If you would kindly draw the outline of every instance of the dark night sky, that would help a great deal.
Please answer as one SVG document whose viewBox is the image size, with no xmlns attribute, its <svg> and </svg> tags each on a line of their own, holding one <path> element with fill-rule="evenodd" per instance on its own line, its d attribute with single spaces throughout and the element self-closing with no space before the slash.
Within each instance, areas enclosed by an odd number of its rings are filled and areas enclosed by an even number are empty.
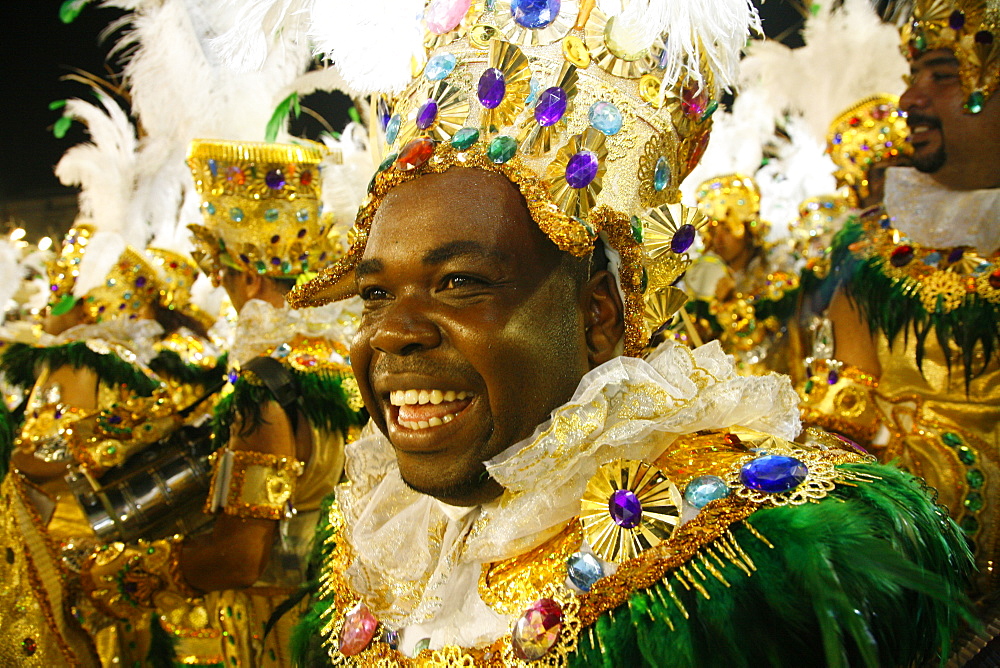
<svg viewBox="0 0 1000 668">
<path fill-rule="evenodd" d="M 57 15 L 62 0 L 3 0 L 5 22 L 0 52 L 6 70 L 0 81 L 0 152 L 0 201 L 67 192 L 54 177 L 52 170 L 62 153 L 69 147 L 85 139 L 86 135 L 79 124 L 75 124 L 63 139 L 55 139 L 50 128 L 60 115 L 60 111 L 50 111 L 47 106 L 54 100 L 87 95 L 89 90 L 80 83 L 59 80 L 74 68 L 104 74 L 108 67 L 105 61 L 108 45 L 98 44 L 98 34 L 121 12 L 90 6 L 73 23 L 66 26 Z M 769 0 L 760 7 L 767 35 L 773 38 L 787 33 L 790 26 L 798 25 L 800 14 L 789 0 Z M 336 100 L 325 103 L 310 102 L 309 106 L 327 116 L 332 126 L 339 129 L 345 122 L 343 104 Z"/>
<path fill-rule="evenodd" d="M 98 45 L 98 34 L 118 13 L 112 10 L 89 8 L 73 24 L 65 25 L 58 18 L 59 0 L 4 0 L 5 17 L 0 52 L 5 71 L 0 83 L 0 148 L 3 167 L 0 171 L 0 199 L 15 198 L 60 191 L 61 187 L 51 171 L 65 149 L 86 138 L 79 123 L 61 140 L 54 138 L 50 128 L 60 115 L 59 111 L 49 111 L 48 104 L 53 100 L 88 94 L 85 86 L 59 80 L 74 67 L 97 73 L 103 72 L 106 49 Z"/>
</svg>

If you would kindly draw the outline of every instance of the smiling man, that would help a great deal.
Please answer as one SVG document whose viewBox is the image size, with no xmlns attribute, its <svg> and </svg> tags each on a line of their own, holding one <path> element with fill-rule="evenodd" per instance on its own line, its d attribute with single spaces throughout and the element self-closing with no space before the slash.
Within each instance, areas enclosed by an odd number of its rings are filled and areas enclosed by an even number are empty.
<svg viewBox="0 0 1000 668">
<path fill-rule="evenodd" d="M 427 63 L 401 93 L 376 105 L 386 155 L 356 220 L 348 254 L 288 295 L 297 308 L 360 294 L 365 309 L 351 351 L 352 365 L 373 423 L 347 450 L 347 475 L 320 527 L 319 588 L 297 634 L 301 665 L 512 666 L 906 665 L 945 653 L 958 620 L 968 555 L 959 533 L 916 479 L 821 431 L 800 435 L 797 401 L 788 379 L 777 375 L 741 377 L 716 343 L 692 351 L 674 342 L 648 348 L 648 341 L 685 301 L 675 284 L 690 261 L 687 253 L 705 217 L 680 205 L 677 186 L 703 150 L 718 95 L 746 31 L 749 7 L 731 8 L 732 43 L 707 28 L 713 4 L 691 3 L 685 16 L 668 20 L 671 39 L 644 43 L 662 57 L 623 59 L 620 47 L 650 40 L 648 21 L 612 23 L 595 7 L 507 4 L 469 8 L 469 31 L 428 9 Z M 591 36 L 588 48 L 568 28 L 575 22 Z"/>
<path fill-rule="evenodd" d="M 883 207 L 871 210 L 846 226 L 833 245 L 831 281 L 840 288 L 827 314 L 832 322 L 836 359 L 815 362 L 812 388 L 819 381 L 824 385 L 806 396 L 805 418 L 872 444 L 883 461 L 898 460 L 933 486 L 974 545 L 980 572 L 974 593 L 988 603 L 999 590 L 995 563 L 1000 556 L 1000 507 L 994 487 L 1000 482 L 1000 323 L 1000 104 L 996 91 L 1000 78 L 1000 9 L 995 1 L 971 0 L 945 3 L 917 2 L 912 19 L 903 29 L 903 46 L 911 64 L 908 86 L 898 102 L 911 130 L 913 168 L 890 168 Z M 816 357 L 829 357 L 829 349 Z"/>
<path fill-rule="evenodd" d="M 585 274 L 582 261 L 560 252 L 532 221 L 515 186 L 501 176 L 477 170 L 454 170 L 399 187 L 387 196 L 356 272 L 358 291 L 365 304 L 365 315 L 352 349 L 352 363 L 365 371 L 361 387 L 367 405 L 380 407 L 372 416 L 394 445 L 402 478 L 411 488 L 453 504 L 471 505 L 495 498 L 501 491 L 494 481 L 482 482 L 483 463 L 527 436 L 546 418 L 554 400 L 561 404 L 571 397 L 581 377 L 591 366 L 588 344 L 597 363 L 612 355 L 586 340 L 576 289 Z M 596 276 L 598 315 L 612 307 L 608 272 Z M 619 337 L 607 337 L 601 343 L 610 349 Z"/>
</svg>

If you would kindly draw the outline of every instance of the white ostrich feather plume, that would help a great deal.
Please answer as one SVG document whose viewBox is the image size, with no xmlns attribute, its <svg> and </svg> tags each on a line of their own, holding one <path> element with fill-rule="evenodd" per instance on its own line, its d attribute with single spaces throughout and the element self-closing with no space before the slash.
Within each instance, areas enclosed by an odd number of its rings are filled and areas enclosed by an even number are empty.
<svg viewBox="0 0 1000 668">
<path fill-rule="evenodd" d="M 314 51 L 333 63 L 351 88 L 361 94 L 377 92 L 398 92 L 406 86 L 410 79 L 411 59 L 422 55 L 423 29 L 421 21 L 425 0 L 368 0 L 361 2 L 350 0 L 313 0 L 310 19 L 310 33 L 314 46 Z"/>
<path fill-rule="evenodd" d="M 761 192 L 761 216 L 772 224 L 768 238 L 773 241 L 789 236 L 789 227 L 798 217 L 798 207 L 806 198 L 834 193 L 836 189 L 836 179 L 832 176 L 836 166 L 825 152 L 825 143 L 821 143 L 813 137 L 804 119 L 792 116 L 783 127 L 788 138 L 773 145 L 776 156 L 758 171 L 755 176 Z"/>
<path fill-rule="evenodd" d="M 749 0 L 598 0 L 597 5 L 607 16 L 616 17 L 615 38 L 642 48 L 649 45 L 660 35 L 666 35 L 667 54 L 665 60 L 667 64 L 663 77 L 665 85 L 677 81 L 688 75 L 701 85 L 702 78 L 697 66 L 701 54 L 704 54 L 718 89 L 729 89 L 736 85 L 741 53 L 751 32 L 762 34 L 761 24 L 755 8 Z"/>
<path fill-rule="evenodd" d="M 143 130 L 132 215 L 150 224 L 156 245 L 185 253 L 190 247 L 186 225 L 199 220 L 198 201 L 185 159 L 190 141 L 199 138 L 263 142 L 270 117 L 281 98 L 279 94 L 307 68 L 311 55 L 303 36 L 304 28 L 279 30 L 273 34 L 260 32 L 258 40 L 233 32 L 252 15 L 257 3 L 232 0 L 108 0 L 104 3 L 131 11 L 120 23 L 127 28 L 113 49 L 124 61 L 125 84 L 130 88 L 134 112 Z M 273 20 L 290 28 L 288 21 L 305 19 L 296 8 L 298 0 L 284 0 L 268 3 L 289 10 Z M 253 69 L 235 67 L 253 64 Z"/>
<path fill-rule="evenodd" d="M 878 93 L 899 93 L 902 88 L 902 77 L 907 71 L 907 64 L 898 47 L 898 35 L 894 26 L 882 22 L 867 0 L 845 0 L 838 6 L 831 0 L 820 0 L 819 11 L 808 19 L 803 34 L 806 45 L 797 49 L 790 49 L 776 42 L 754 42 L 741 64 L 740 88 L 760 90 L 770 104 L 776 122 L 789 112 L 805 118 L 812 136 L 824 144 L 828 125 L 838 114 L 864 97 Z"/>
<path fill-rule="evenodd" d="M 93 223 L 99 230 L 119 233 L 140 246 L 146 242 L 147 229 L 140 222 L 129 218 L 129 209 L 135 186 L 137 141 L 134 129 L 125 111 L 114 101 L 102 94 L 97 93 L 99 106 L 79 99 L 68 100 L 63 113 L 85 124 L 91 139 L 67 150 L 55 168 L 56 177 L 65 185 L 79 187 L 79 217 Z"/>
<path fill-rule="evenodd" d="M 209 41 L 218 56 L 230 69 L 240 72 L 251 72 L 261 69 L 273 49 L 285 49 L 290 47 L 289 40 L 296 40 L 291 48 L 297 48 L 299 39 L 304 40 L 308 17 L 307 10 L 312 0 L 219 0 L 218 4 L 237 9 L 232 25 L 223 33 Z"/>
</svg>

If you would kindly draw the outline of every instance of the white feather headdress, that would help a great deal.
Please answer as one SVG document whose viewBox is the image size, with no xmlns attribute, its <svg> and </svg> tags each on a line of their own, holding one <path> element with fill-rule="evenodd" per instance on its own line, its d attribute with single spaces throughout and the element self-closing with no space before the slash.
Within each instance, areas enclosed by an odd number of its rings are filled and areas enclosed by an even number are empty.
<svg viewBox="0 0 1000 668">
<path fill-rule="evenodd" d="M 740 70 L 740 88 L 758 90 L 769 103 L 776 123 L 789 113 L 802 117 L 816 140 L 824 145 L 829 124 L 841 111 L 870 94 L 898 92 L 902 87 L 902 76 L 908 72 L 906 60 L 898 49 L 899 37 L 895 27 L 882 22 L 868 0 L 819 0 L 815 12 L 808 18 L 803 31 L 804 47 L 790 49 L 776 42 L 754 42 L 748 49 Z"/>
<path fill-rule="evenodd" d="M 323 140 L 329 152 L 322 165 L 323 173 L 322 195 L 321 200 L 324 211 L 333 213 L 335 224 L 342 233 L 342 241 L 346 248 L 348 230 L 352 227 L 359 207 L 366 196 L 368 184 L 376 168 L 367 147 L 367 130 L 359 123 L 349 123 L 338 139 L 324 135 Z"/>
<path fill-rule="evenodd" d="M 91 141 L 68 149 L 55 168 L 55 174 L 63 184 L 80 188 L 78 222 L 92 224 L 97 230 L 80 263 L 72 294 L 79 298 L 101 283 L 128 243 L 141 249 L 148 240 L 149 229 L 142 220 L 133 218 L 130 213 L 136 182 L 137 143 L 135 130 L 126 113 L 116 102 L 98 92 L 99 106 L 77 99 L 67 100 L 64 115 L 77 119 L 87 126 Z"/>
<path fill-rule="evenodd" d="M 267 125 L 283 90 L 305 71 L 311 57 L 308 46 L 295 30 L 284 31 L 268 40 L 263 57 L 259 41 L 245 39 L 231 47 L 224 61 L 211 43 L 244 23 L 249 7 L 234 1 L 204 0 L 107 0 L 104 4 L 130 10 L 117 27 L 127 26 L 112 52 L 124 59 L 124 80 L 131 94 L 133 108 L 144 134 L 140 144 L 136 195 L 132 214 L 149 222 L 153 230 L 153 245 L 185 252 L 190 249 L 186 225 L 199 219 L 199 201 L 185 163 L 188 147 L 194 138 L 206 138 L 263 141 Z M 234 68 L 230 63 L 255 65 L 252 70 Z"/>
<path fill-rule="evenodd" d="M 775 240 L 787 235 L 789 224 L 798 217 L 798 205 L 806 198 L 836 191 L 835 165 L 825 153 L 828 125 L 840 112 L 867 95 L 899 89 L 907 65 L 899 51 L 896 28 L 882 22 L 867 0 L 820 0 L 803 29 L 805 45 L 795 50 L 774 41 L 754 41 L 740 65 L 740 92 L 730 113 L 716 114 L 711 142 L 700 164 L 682 185 L 686 200 L 693 202 L 693 193 L 700 182 L 718 175 L 737 172 L 754 175 L 761 192 L 761 215 L 771 223 L 770 239 Z M 765 155 L 769 161 L 762 167 Z"/>
</svg>

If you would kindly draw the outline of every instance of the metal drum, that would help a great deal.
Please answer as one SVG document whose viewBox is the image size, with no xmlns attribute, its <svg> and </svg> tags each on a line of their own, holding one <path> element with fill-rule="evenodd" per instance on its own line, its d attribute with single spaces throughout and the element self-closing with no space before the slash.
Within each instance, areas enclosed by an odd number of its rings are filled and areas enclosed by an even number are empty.
<svg viewBox="0 0 1000 668">
<path fill-rule="evenodd" d="M 208 458 L 211 438 L 211 424 L 199 426 L 184 426 L 170 436 L 133 456 L 121 466 L 109 471 L 96 481 L 80 472 L 73 472 L 65 477 L 98 538 L 103 541 L 115 540 L 130 541 L 140 538 L 151 540 L 179 533 L 189 534 L 212 520 L 201 511 L 208 493 L 211 474 Z"/>
</svg>

